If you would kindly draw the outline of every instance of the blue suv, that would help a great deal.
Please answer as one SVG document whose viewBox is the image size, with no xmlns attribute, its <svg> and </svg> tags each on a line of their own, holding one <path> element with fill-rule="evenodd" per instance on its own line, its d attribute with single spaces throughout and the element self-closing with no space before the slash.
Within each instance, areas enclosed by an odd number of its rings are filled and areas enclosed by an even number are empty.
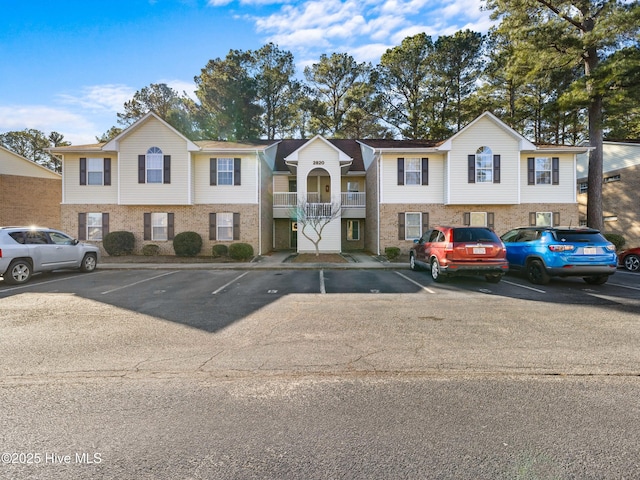
<svg viewBox="0 0 640 480">
<path fill-rule="evenodd" d="M 547 284 L 553 276 L 564 277 L 574 276 L 583 277 L 584 281 L 590 284 L 604 284 L 617 269 L 617 258 L 614 245 L 603 237 L 598 230 L 583 228 L 526 227 L 512 230 L 501 236 L 506 248 L 510 270 L 519 270 L 525 273 L 530 282 L 537 284 Z"/>
</svg>

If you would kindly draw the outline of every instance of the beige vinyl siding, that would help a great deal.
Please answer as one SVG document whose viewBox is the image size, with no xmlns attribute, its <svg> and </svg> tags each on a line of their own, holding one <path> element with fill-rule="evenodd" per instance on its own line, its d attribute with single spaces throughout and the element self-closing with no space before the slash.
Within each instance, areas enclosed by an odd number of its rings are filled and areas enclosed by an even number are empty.
<svg viewBox="0 0 640 480">
<path fill-rule="evenodd" d="M 381 203 L 443 203 L 444 199 L 444 159 L 441 155 L 399 152 L 392 154 L 385 154 L 382 159 L 381 166 Z M 398 158 L 429 158 L 429 185 L 397 185 Z"/>
<path fill-rule="evenodd" d="M 519 139 L 502 129 L 488 118 L 483 118 L 452 140 L 452 148 L 450 153 L 448 174 L 449 182 L 449 204 L 519 204 L 519 178 L 518 174 L 520 163 Z M 476 153 L 479 148 L 484 146 L 489 147 L 494 155 L 501 155 L 501 183 L 468 183 L 468 155 Z"/>
<path fill-rule="evenodd" d="M 60 175 L 48 169 L 14 153 L 0 146 L 0 175 L 10 175 L 54 179 L 61 179 Z"/>
<path fill-rule="evenodd" d="M 222 204 L 226 203 L 245 204 L 254 204 L 258 203 L 258 158 L 254 155 L 250 156 L 227 153 L 223 154 L 199 154 L 195 155 L 194 167 L 194 176 L 195 180 L 194 189 L 194 200 L 196 204 Z M 210 158 L 241 158 L 241 185 L 210 185 Z"/>
<path fill-rule="evenodd" d="M 119 163 L 120 195 L 119 203 L 125 205 L 180 205 L 189 204 L 191 200 L 189 194 L 190 187 L 189 182 L 190 159 L 186 141 L 156 119 L 152 118 L 120 141 Z M 171 183 L 143 184 L 138 184 L 138 155 L 144 155 L 150 147 L 159 147 L 162 151 L 162 155 L 171 155 Z"/>
<path fill-rule="evenodd" d="M 521 203 L 576 203 L 576 199 L 575 178 L 573 154 L 568 155 L 548 154 L 543 151 L 535 154 L 522 154 L 521 163 L 521 173 L 520 177 L 521 187 Z M 559 157 L 559 185 L 528 185 L 528 169 L 527 158 L 546 157 L 550 158 L 555 157 Z"/>
<path fill-rule="evenodd" d="M 118 157 L 116 152 L 94 152 L 87 154 L 65 154 L 63 165 L 64 170 L 63 187 L 63 204 L 116 204 L 118 201 Z M 111 158 L 111 185 L 80 185 L 80 157 L 85 158 Z"/>
<path fill-rule="evenodd" d="M 294 179 L 295 177 L 283 175 L 274 175 L 273 178 L 273 192 L 280 192 L 280 193 L 289 191 L 289 183 L 290 179 Z"/>
</svg>

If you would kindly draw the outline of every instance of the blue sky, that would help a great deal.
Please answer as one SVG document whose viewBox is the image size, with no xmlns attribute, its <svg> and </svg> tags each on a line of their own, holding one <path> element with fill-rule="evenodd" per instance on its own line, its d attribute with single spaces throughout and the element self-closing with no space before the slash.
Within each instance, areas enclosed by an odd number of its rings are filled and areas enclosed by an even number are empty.
<svg viewBox="0 0 640 480">
<path fill-rule="evenodd" d="M 481 0 L 59 0 L 1 0 L 0 31 L 0 132 L 33 128 L 46 132 L 57 131 L 74 144 L 95 143 L 95 138 L 117 124 L 116 112 L 123 112 L 123 105 L 138 90 L 153 83 L 167 83 L 175 89 L 193 95 L 194 79 L 210 59 L 224 58 L 230 49 L 255 50 L 270 42 L 293 53 L 300 73 L 305 66 L 317 61 L 322 53 L 347 52 L 360 62 L 367 61 L 377 64 L 386 49 L 400 44 L 405 37 L 424 31 L 434 38 L 468 28 L 485 34 L 491 25 L 488 12 L 481 11 Z"/>
</svg>

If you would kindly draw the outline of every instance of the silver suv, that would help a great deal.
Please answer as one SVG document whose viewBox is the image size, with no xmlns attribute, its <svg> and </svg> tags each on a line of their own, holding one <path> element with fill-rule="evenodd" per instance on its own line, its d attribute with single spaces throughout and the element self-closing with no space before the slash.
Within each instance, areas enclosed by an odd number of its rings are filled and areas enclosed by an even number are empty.
<svg viewBox="0 0 640 480">
<path fill-rule="evenodd" d="M 27 282 L 33 273 L 70 268 L 76 268 L 83 272 L 92 272 L 96 267 L 101 254 L 98 247 L 90 244 L 82 243 L 62 232 L 53 229 L 34 227 L 0 227 L 0 274 L 7 284 L 21 284 Z"/>
</svg>

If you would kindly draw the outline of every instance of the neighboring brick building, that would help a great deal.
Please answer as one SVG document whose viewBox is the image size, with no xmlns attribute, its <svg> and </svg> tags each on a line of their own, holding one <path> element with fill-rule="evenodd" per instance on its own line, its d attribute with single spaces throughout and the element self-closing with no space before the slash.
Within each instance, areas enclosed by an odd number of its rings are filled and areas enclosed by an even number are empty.
<svg viewBox="0 0 640 480">
<path fill-rule="evenodd" d="M 622 234 L 626 240 L 626 247 L 635 247 L 640 246 L 640 141 L 611 142 L 605 141 L 603 147 L 603 188 L 602 192 L 604 224 L 604 232 Z M 582 224 L 586 224 L 587 212 L 587 198 L 588 154 L 580 154 L 578 158 L 577 171 L 578 199 L 580 211 L 580 220 Z"/>
<path fill-rule="evenodd" d="M 60 229 L 61 221 L 60 203 L 62 198 L 62 179 L 60 175 L 5 148 L 0 145 L 0 225 L 7 226 L 37 225 Z"/>
<path fill-rule="evenodd" d="M 488 112 L 445 141 L 327 139 L 323 137 L 239 143 L 189 140 L 151 112 L 108 143 L 54 148 L 52 152 L 62 157 L 63 177 L 62 226 L 82 239 L 99 242 L 108 231 L 125 230 L 135 234 L 138 252 L 146 242 L 157 244 L 163 253 L 172 253 L 172 236 L 186 230 L 198 232 L 204 240 L 203 254 L 217 243 L 249 242 L 258 254 L 280 249 L 315 252 L 314 242 L 302 234 L 303 216 L 331 219 L 323 230 L 319 247 L 322 252 L 366 250 L 380 255 L 386 247 L 396 246 L 405 252 L 430 224 L 460 224 L 492 226 L 499 234 L 520 225 L 578 224 L 578 208 L 576 198 L 576 154 L 587 151 L 586 147 L 536 146 Z"/>
</svg>

